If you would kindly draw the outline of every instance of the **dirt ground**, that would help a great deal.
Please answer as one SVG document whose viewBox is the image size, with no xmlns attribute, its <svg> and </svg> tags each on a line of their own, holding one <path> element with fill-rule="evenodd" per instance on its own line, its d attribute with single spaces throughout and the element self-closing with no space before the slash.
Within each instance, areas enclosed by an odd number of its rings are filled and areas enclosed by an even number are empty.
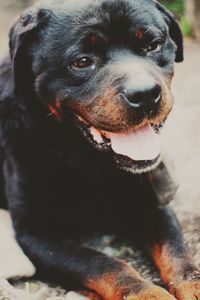
<svg viewBox="0 0 200 300">
<path fill-rule="evenodd" d="M 179 185 L 179 189 L 173 205 L 182 223 L 186 239 L 197 262 L 200 263 L 200 233 L 199 235 L 200 227 L 200 44 L 189 41 L 185 41 L 185 59 L 184 63 L 176 64 L 175 69 L 176 70 L 173 85 L 173 89 L 176 100 L 174 110 L 169 119 L 163 133 L 163 150 L 164 156 L 167 160 L 171 171 Z M 1 56 L 7 51 L 7 41 L 8 29 L 22 8 L 17 0 L 0 0 L 0 54 Z M 140 269 L 145 277 L 149 277 L 155 281 L 159 281 L 158 276 L 154 272 L 152 268 L 142 255 L 136 251 L 135 254 L 135 259 L 132 263 Z M 129 259 L 133 256 L 129 249 L 124 246 L 114 249 L 109 247 L 109 241 L 107 246 L 103 247 L 105 251 L 117 253 L 123 257 L 124 256 Z M 23 1 L 27 3 L 30 1 Z"/>
</svg>

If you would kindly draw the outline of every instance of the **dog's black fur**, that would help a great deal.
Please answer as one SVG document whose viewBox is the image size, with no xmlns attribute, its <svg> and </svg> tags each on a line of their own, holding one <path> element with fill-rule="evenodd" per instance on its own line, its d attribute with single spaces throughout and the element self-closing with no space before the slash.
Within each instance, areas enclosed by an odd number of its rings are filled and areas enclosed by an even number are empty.
<svg viewBox="0 0 200 300">
<path fill-rule="evenodd" d="M 138 127 L 148 122 L 159 124 L 165 120 L 172 106 L 172 97 L 170 91 L 170 84 L 173 73 L 173 62 L 183 61 L 183 43 L 180 28 L 170 13 L 155 1 L 135 0 L 96 1 L 93 5 L 89 0 L 80 2 L 64 1 L 44 1 L 24 13 L 10 31 L 10 57 L 3 60 L 0 67 L 0 200 L 6 201 L 11 212 L 17 239 L 26 253 L 37 267 L 38 272 L 68 288 L 89 288 L 105 299 L 121 299 L 127 295 L 134 295 L 138 300 L 143 293 L 150 298 L 152 294 L 160 300 L 173 299 L 165 291 L 151 286 L 123 262 L 99 253 L 80 245 L 80 238 L 95 232 L 121 234 L 125 237 L 136 238 L 146 243 L 151 251 L 165 281 L 180 300 L 185 299 L 180 292 L 183 284 L 188 284 L 187 292 L 196 295 L 189 278 L 193 278 L 198 285 L 198 269 L 189 258 L 175 217 L 169 208 L 158 209 L 155 197 L 144 175 L 131 174 L 151 169 L 157 164 L 159 159 L 137 163 L 125 157 L 117 155 L 109 148 L 107 141 L 103 146 L 96 143 L 92 138 L 88 129 L 91 124 L 104 131 L 121 132 Z M 161 96 L 158 106 L 151 104 L 141 106 L 139 110 L 132 105 L 133 100 L 126 90 L 134 89 L 135 79 L 138 71 L 144 81 L 144 99 L 150 95 L 145 92 L 147 82 L 146 78 L 155 82 Z M 167 271 L 166 260 L 171 269 Z"/>
</svg>

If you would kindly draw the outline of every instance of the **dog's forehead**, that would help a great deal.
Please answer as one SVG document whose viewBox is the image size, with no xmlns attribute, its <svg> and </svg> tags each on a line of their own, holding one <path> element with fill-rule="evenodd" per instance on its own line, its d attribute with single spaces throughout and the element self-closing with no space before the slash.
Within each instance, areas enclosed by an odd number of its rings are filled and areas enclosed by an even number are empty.
<svg viewBox="0 0 200 300">
<path fill-rule="evenodd" d="M 154 25 L 162 27 L 164 22 L 160 13 L 156 8 L 154 0 L 80 0 L 42 0 L 37 3 L 38 8 L 44 8 L 52 10 L 56 15 L 56 11 L 59 16 L 69 16 L 74 17 L 75 25 L 77 27 L 78 23 L 82 26 L 87 25 L 85 26 L 91 25 L 92 26 L 101 23 L 106 23 L 119 20 L 123 17 L 131 19 L 133 25 Z"/>
<path fill-rule="evenodd" d="M 117 5 L 117 6 L 123 3 L 126 3 L 137 7 L 142 6 L 154 6 L 155 1 L 153 0 L 80 0 L 38 0 L 35 6 L 43 8 L 47 8 L 57 10 L 61 10 L 66 9 L 70 11 L 81 9 L 89 7 L 99 7 L 103 5 L 104 4 L 108 3 L 112 5 Z"/>
<path fill-rule="evenodd" d="M 156 25 L 162 23 L 162 19 L 161 15 L 155 6 L 154 2 L 150 0 L 112 0 L 114 1 L 106 0 L 103 1 L 96 1 L 93 5 L 89 5 L 81 14 L 85 17 L 85 22 L 91 24 L 91 26 L 94 21 L 94 24 L 99 22 L 108 23 L 115 23 L 115 26 L 118 25 L 120 26 L 120 22 L 123 22 L 123 20 L 129 20 L 131 25 L 140 25 L 138 24 Z"/>
<path fill-rule="evenodd" d="M 46 46 L 46 56 L 49 60 L 54 61 L 55 53 L 57 53 L 57 57 L 64 57 L 67 59 L 85 49 L 90 42 L 89 40 L 90 36 L 96 36 L 105 41 L 109 48 L 123 46 L 129 43 L 134 42 L 137 31 L 136 29 L 143 29 L 153 37 L 162 35 L 166 33 L 166 24 L 161 14 L 157 9 L 153 0 L 80 0 L 80 6 L 77 5 L 77 0 L 59 0 L 55 1 L 51 0 L 42 0 L 40 5 L 36 7 L 36 12 L 43 8 L 51 11 L 51 16 L 50 21 L 45 29 L 45 33 L 41 33 L 43 45 L 43 50 Z M 37 57 L 36 52 L 40 55 L 41 51 L 34 51 L 35 61 L 40 61 Z M 131 41 L 131 36 L 133 37 Z"/>
</svg>

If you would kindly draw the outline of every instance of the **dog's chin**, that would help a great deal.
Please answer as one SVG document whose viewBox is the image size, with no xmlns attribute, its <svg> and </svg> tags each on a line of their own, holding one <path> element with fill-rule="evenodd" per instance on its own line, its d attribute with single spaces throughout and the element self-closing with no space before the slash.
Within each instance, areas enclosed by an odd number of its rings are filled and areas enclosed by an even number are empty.
<svg viewBox="0 0 200 300">
<path fill-rule="evenodd" d="M 123 144 L 124 140 L 123 136 L 125 135 L 127 140 L 127 136 L 129 135 L 134 137 L 135 133 L 127 134 L 129 133 L 120 133 L 119 136 L 122 136 L 122 152 L 115 151 L 116 145 L 120 144 L 118 134 L 109 132 L 96 128 L 92 125 L 88 123 L 80 117 L 76 115 L 77 121 L 78 126 L 82 133 L 85 139 L 99 152 L 108 153 L 111 155 L 114 165 L 122 170 L 135 174 L 139 174 L 151 171 L 152 170 L 157 167 L 161 160 L 159 152 L 153 154 L 153 156 L 151 152 L 150 158 L 145 158 L 144 155 L 140 155 L 138 149 L 136 152 L 137 159 L 134 159 L 132 153 L 129 155 L 126 155 L 130 150 L 125 148 L 125 152 L 123 152 L 124 147 Z M 152 127 L 151 131 L 155 133 L 152 135 L 159 135 L 161 129 L 163 125 L 154 124 L 150 124 L 145 127 Z M 144 131 L 143 135 L 147 134 L 145 129 L 141 129 L 141 131 Z M 141 128 L 145 128 L 144 124 Z M 138 137 L 136 134 L 136 140 Z M 139 158 L 142 157 L 142 159 Z"/>
<path fill-rule="evenodd" d="M 150 160 L 147 160 L 135 161 L 126 156 L 120 155 L 114 153 L 113 156 L 116 166 L 124 171 L 129 172 L 133 174 L 140 174 L 144 173 L 149 172 L 154 169 L 160 164 L 161 160 L 161 156 L 159 155 L 154 159 Z"/>
</svg>

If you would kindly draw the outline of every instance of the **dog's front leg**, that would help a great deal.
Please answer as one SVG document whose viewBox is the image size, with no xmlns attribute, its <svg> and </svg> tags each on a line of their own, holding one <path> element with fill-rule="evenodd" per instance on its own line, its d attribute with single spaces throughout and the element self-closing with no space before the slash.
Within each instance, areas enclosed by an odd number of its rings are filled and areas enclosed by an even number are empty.
<svg viewBox="0 0 200 300">
<path fill-rule="evenodd" d="M 153 285 L 145 280 L 132 268 L 123 261 L 117 259 L 98 252 L 92 249 L 81 246 L 69 240 L 64 240 L 57 237 L 46 238 L 38 234 L 37 236 L 29 233 L 17 232 L 17 238 L 26 253 L 37 267 L 37 270 L 50 279 L 61 284 L 67 288 L 79 290 L 84 288 L 89 290 L 95 292 L 97 297 L 92 297 L 92 299 L 119 300 L 143 300 L 175 300 L 168 292 L 161 288 Z"/>
<path fill-rule="evenodd" d="M 61 222 L 59 226 L 59 218 L 54 218 L 61 215 L 56 213 L 60 202 L 56 199 L 52 199 L 49 190 L 51 187 L 45 178 L 43 169 L 39 168 L 42 160 L 37 165 L 37 158 L 31 157 L 19 165 L 15 159 L 10 159 L 4 162 L 5 188 L 6 196 L 8 200 L 17 239 L 25 252 L 35 265 L 38 271 L 48 278 L 60 284 L 69 289 L 85 289 L 92 290 L 104 300 L 174 300 L 173 296 L 163 289 L 152 284 L 146 281 L 131 267 L 123 261 L 106 255 L 89 248 L 84 247 L 73 241 L 73 226 L 70 222 L 65 225 Z M 64 206 L 66 217 L 67 219 L 68 206 Z M 44 173 L 48 178 L 51 174 Z M 35 163 L 29 165 L 33 160 Z M 71 226 L 70 231 L 67 227 Z M 72 236 L 71 240 L 67 237 Z M 79 220 L 74 221 L 79 222 Z"/>
<path fill-rule="evenodd" d="M 29 176 L 25 176 L 27 173 L 18 168 L 10 160 L 6 171 L 6 192 L 12 217 L 17 239 L 25 252 L 35 265 L 38 271 L 46 277 L 60 284 L 69 289 L 87 289 L 95 292 L 101 298 L 105 300 L 123 300 L 127 298 L 127 300 L 175 300 L 167 291 L 144 280 L 136 271 L 123 261 L 106 255 L 89 248 L 84 247 L 67 238 L 65 232 L 65 228 L 61 227 L 59 231 L 56 227 L 55 220 L 47 218 L 49 210 L 48 201 L 44 202 L 47 204 L 41 213 L 42 201 L 44 201 L 45 194 L 43 190 L 39 189 L 38 182 Z"/>
<path fill-rule="evenodd" d="M 161 273 L 162 278 L 169 287 L 170 291 L 180 300 L 196 300 L 200 299 L 200 269 L 195 264 L 188 251 L 183 239 L 180 226 L 174 214 L 170 208 L 166 207 L 161 209 L 154 208 L 147 217 L 148 221 L 148 230 L 146 231 L 146 235 L 152 255 Z"/>
</svg>

